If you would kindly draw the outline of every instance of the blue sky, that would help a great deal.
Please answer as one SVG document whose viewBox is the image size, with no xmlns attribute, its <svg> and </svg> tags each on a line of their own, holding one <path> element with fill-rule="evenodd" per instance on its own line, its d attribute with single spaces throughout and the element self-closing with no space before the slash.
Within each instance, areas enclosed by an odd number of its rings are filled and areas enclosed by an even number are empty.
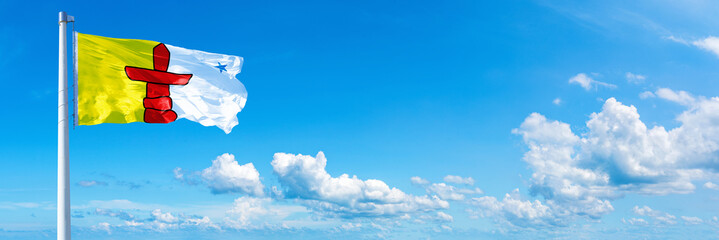
<svg viewBox="0 0 719 240">
<path fill-rule="evenodd" d="M 6 90 L 0 100 L 5 103 L 0 144 L 0 239 L 55 239 L 57 12 L 63 10 L 76 17 L 75 30 L 100 36 L 154 40 L 191 49 L 242 56 L 246 62 L 237 78 L 247 87 L 248 101 L 231 133 L 185 120 L 162 125 L 136 123 L 81 126 L 69 130 L 73 239 L 284 239 L 290 234 L 303 239 L 417 239 L 616 238 L 709 239 L 719 235 L 719 101 L 719 71 L 719 24 L 714 13 L 718 5 L 709 1 L 596 1 L 577 3 L 566 1 L 506 1 L 490 3 L 477 1 L 365 1 L 356 3 L 329 1 L 262 1 L 123 3 L 1 1 L 0 12 L 5 20 L 0 26 L 0 65 Z M 146 142 L 162 142 L 163 150 L 152 149 Z"/>
</svg>

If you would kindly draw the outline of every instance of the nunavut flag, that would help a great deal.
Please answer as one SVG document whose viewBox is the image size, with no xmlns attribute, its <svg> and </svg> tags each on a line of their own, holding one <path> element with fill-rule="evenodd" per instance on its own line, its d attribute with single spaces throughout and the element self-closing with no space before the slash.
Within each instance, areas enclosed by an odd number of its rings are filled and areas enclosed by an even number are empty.
<svg viewBox="0 0 719 240">
<path fill-rule="evenodd" d="M 234 77 L 241 69 L 243 58 L 239 57 L 187 49 L 152 41 L 143 40 L 110 38 L 77 33 L 75 44 L 77 83 L 77 125 L 93 125 L 103 123 L 126 123 L 135 122 L 158 123 L 169 123 L 181 118 L 197 122 L 205 126 L 216 126 L 228 133 L 238 124 L 237 115 L 245 105 L 247 94 L 243 84 Z"/>
</svg>

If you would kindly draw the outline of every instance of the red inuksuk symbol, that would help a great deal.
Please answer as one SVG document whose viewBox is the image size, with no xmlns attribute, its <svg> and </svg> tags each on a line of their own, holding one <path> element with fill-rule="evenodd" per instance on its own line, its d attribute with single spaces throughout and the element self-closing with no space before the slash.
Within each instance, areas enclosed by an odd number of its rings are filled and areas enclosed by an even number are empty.
<svg viewBox="0 0 719 240">
<path fill-rule="evenodd" d="M 126 66 L 125 71 L 129 79 L 137 81 L 142 81 L 147 83 L 146 90 L 146 96 L 143 100 L 143 105 L 145 109 L 144 114 L 144 122 L 149 123 L 167 123 L 177 120 L 177 115 L 172 109 L 172 100 L 170 97 L 169 85 L 187 85 L 193 74 L 179 74 L 167 72 L 170 58 L 170 53 L 164 44 L 161 43 L 153 48 L 153 65 L 154 69 L 150 69 Z"/>
</svg>

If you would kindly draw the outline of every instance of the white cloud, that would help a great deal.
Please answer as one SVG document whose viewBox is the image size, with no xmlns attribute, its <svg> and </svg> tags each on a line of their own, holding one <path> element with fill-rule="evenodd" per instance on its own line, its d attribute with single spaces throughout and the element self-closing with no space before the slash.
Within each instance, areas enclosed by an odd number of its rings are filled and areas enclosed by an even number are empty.
<svg viewBox="0 0 719 240">
<path fill-rule="evenodd" d="M 667 216 L 661 216 L 654 218 L 657 220 L 662 223 L 671 225 L 676 224 L 676 217 L 672 215 L 667 214 Z"/>
<path fill-rule="evenodd" d="M 206 216 L 199 218 L 190 218 L 186 219 L 183 225 L 187 225 L 192 226 L 199 227 L 202 229 L 206 229 L 211 228 L 216 229 L 220 229 L 220 227 L 212 222 L 210 218 Z"/>
<path fill-rule="evenodd" d="M 659 88 L 655 93 L 658 97 L 666 100 L 680 104 L 680 105 L 689 106 L 695 105 L 697 101 L 695 97 L 694 97 L 690 94 L 684 91 L 674 91 L 670 89 L 666 88 Z"/>
<path fill-rule="evenodd" d="M 464 178 L 460 176 L 450 175 L 448 175 L 443 178 L 444 182 L 458 184 L 472 185 L 474 184 L 474 180 L 472 177 L 468 177 Z"/>
<path fill-rule="evenodd" d="M 609 88 L 614 88 L 618 87 L 616 85 L 603 82 L 595 80 L 588 76 L 584 73 L 580 73 L 576 75 L 569 79 L 570 84 L 574 83 L 579 85 L 586 90 L 589 90 L 598 86 L 601 86 Z"/>
<path fill-rule="evenodd" d="M 159 209 L 151 211 L 151 217 L 146 221 L 136 225 L 135 227 L 140 227 L 147 230 L 158 232 L 164 232 L 173 229 L 189 229 L 187 228 L 207 230 L 208 229 L 214 229 L 218 230 L 222 228 L 210 220 L 208 216 L 196 216 L 194 215 L 188 216 L 184 214 L 173 214 L 169 212 L 164 212 Z"/>
<path fill-rule="evenodd" d="M 110 210 L 106 209 L 96 208 L 94 212 L 91 212 L 91 214 L 102 216 L 114 217 L 118 218 L 122 220 L 130 221 L 136 218 L 135 217 L 135 216 L 125 211 L 119 210 Z"/>
<path fill-rule="evenodd" d="M 173 171 L 174 177 L 176 180 L 180 180 L 180 181 L 184 180 L 184 176 L 185 174 L 181 167 L 176 167 Z"/>
<path fill-rule="evenodd" d="M 606 101 L 602 112 L 592 114 L 587 124 L 589 131 L 580 138 L 570 131 L 569 125 L 555 121 L 549 123 L 544 116 L 535 113 L 529 116 L 519 129 L 515 129 L 515 133 L 521 134 L 530 148 L 524 158 L 535 171 L 533 178 L 537 192 L 541 193 L 543 187 L 554 191 L 549 198 L 559 195 L 570 197 L 577 197 L 587 194 L 611 199 L 620 186 L 625 191 L 650 194 L 687 193 L 695 189 L 691 181 L 692 176 L 701 177 L 703 172 L 712 170 L 699 168 L 702 165 L 712 164 L 712 157 L 719 148 L 719 126 L 713 126 L 713 119 L 719 119 L 719 113 L 713 113 L 713 109 L 719 108 L 719 98 L 702 102 L 698 108 L 682 113 L 678 119 L 683 125 L 668 132 L 661 125 L 650 129 L 641 121 L 635 107 L 624 105 L 611 98 Z M 602 166 L 602 168 L 594 168 L 590 166 Z"/>
<path fill-rule="evenodd" d="M 149 215 L 149 217 L 135 216 L 125 211 L 118 209 L 111 210 L 109 209 L 96 209 L 89 214 L 115 218 L 122 220 L 122 224 L 114 225 L 108 224 L 99 227 L 108 229 L 139 230 L 145 231 L 162 232 L 175 229 L 186 229 L 190 228 L 195 229 L 220 229 L 220 226 L 212 222 L 210 218 L 206 216 L 188 215 L 181 213 L 173 213 L 159 209 L 155 209 L 151 211 L 136 209 L 131 210 L 143 215 Z"/>
<path fill-rule="evenodd" d="M 640 75 L 641 74 L 636 74 L 629 72 L 628 71 L 625 75 L 626 78 L 629 83 L 637 84 L 641 84 L 642 83 L 646 80 L 646 76 Z"/>
<path fill-rule="evenodd" d="M 639 94 L 640 99 L 645 99 L 652 98 L 656 97 L 656 95 L 650 91 L 645 91 Z"/>
<path fill-rule="evenodd" d="M 480 194 L 484 192 L 478 188 L 471 189 L 463 188 L 459 188 L 443 183 L 434 183 L 425 187 L 427 193 L 432 195 L 436 195 L 440 198 L 444 200 L 452 200 L 457 201 L 465 199 L 465 195 Z"/>
<path fill-rule="evenodd" d="M 160 209 L 156 209 L 151 212 L 152 219 L 165 223 L 174 223 L 178 221 L 178 218 L 172 215 L 171 213 L 167 212 L 163 213 Z"/>
<path fill-rule="evenodd" d="M 719 37 L 711 36 L 702 39 L 691 41 L 681 38 L 673 36 L 669 36 L 664 38 L 681 44 L 688 45 L 692 45 L 700 49 L 710 52 L 719 58 Z"/>
<path fill-rule="evenodd" d="M 454 220 L 452 216 L 446 213 L 439 211 L 437 213 L 437 219 L 443 221 L 448 222 L 452 222 Z"/>
<path fill-rule="evenodd" d="M 453 222 L 454 220 L 453 216 L 451 216 L 451 215 L 441 211 L 438 211 L 434 213 L 436 214 L 428 215 L 421 215 L 419 218 L 423 220 L 438 222 Z"/>
<path fill-rule="evenodd" d="M 348 222 L 341 225 L 340 228 L 341 229 L 345 231 L 354 231 L 359 230 L 362 226 L 362 224 L 360 223 L 356 223 Z"/>
<path fill-rule="evenodd" d="M 235 199 L 231 209 L 227 211 L 224 220 L 226 226 L 233 229 L 254 229 L 269 228 L 271 229 L 286 228 L 294 224 L 286 222 L 287 217 L 294 214 L 305 214 L 309 212 L 305 207 L 293 205 L 282 205 L 270 198 L 264 197 L 256 197 L 245 196 Z"/>
<path fill-rule="evenodd" d="M 451 231 L 454 230 L 450 227 L 446 225 L 441 225 L 441 229 L 444 231 Z"/>
<path fill-rule="evenodd" d="M 711 219 L 706 221 L 709 225 L 711 225 L 715 227 L 719 227 L 719 217 L 715 216 L 714 215 Z"/>
<path fill-rule="evenodd" d="M 94 226 L 93 227 L 94 230 L 103 231 L 108 232 L 106 233 L 111 234 L 111 225 L 109 223 L 105 222 L 101 222 Z"/>
<path fill-rule="evenodd" d="M 276 153 L 271 164 L 282 186 L 286 188 L 286 197 L 299 199 L 302 203 L 320 214 L 347 217 L 382 216 L 395 216 L 410 213 L 449 208 L 449 203 L 435 196 L 415 196 L 407 194 L 396 188 L 391 188 L 382 181 L 374 179 L 362 180 L 354 176 L 343 174 L 338 177 L 332 177 L 325 169 L 327 161 L 323 153 L 319 152 L 316 157 L 298 154 Z"/>
<path fill-rule="evenodd" d="M 269 213 L 268 206 L 271 200 L 272 199 L 266 198 L 242 197 L 235 199 L 232 209 L 227 212 L 231 217 L 226 218 L 226 220 L 232 228 L 239 229 L 246 229 L 250 228 L 254 226 L 251 221 Z"/>
<path fill-rule="evenodd" d="M 429 181 L 420 177 L 416 176 L 414 176 L 410 178 L 410 179 L 413 184 L 420 185 L 424 185 L 429 184 Z"/>
<path fill-rule="evenodd" d="M 521 135 L 529 149 L 522 158 L 531 168 L 530 191 L 531 195 L 541 195 L 545 200 L 542 205 L 549 208 L 548 212 L 562 217 L 585 216 L 596 219 L 614 210 L 610 201 L 631 193 L 656 195 L 692 193 L 695 188 L 693 181 L 705 179 L 716 175 L 719 164 L 716 160 L 719 152 L 719 98 L 698 98 L 691 107 L 676 118 L 681 125 L 668 131 L 660 125 L 649 128 L 641 121 L 636 107 L 624 105 L 611 97 L 605 102 L 601 112 L 591 114 L 586 124 L 587 131 L 578 135 L 574 133 L 568 124 L 549 120 L 539 113 L 532 113 L 513 133 Z M 676 221 L 670 215 L 660 216 L 656 220 L 669 224 Z M 484 201 L 497 203 L 488 197 Z"/>
<path fill-rule="evenodd" d="M 692 44 L 693 45 L 700 48 L 701 49 L 711 52 L 717 56 L 718 58 L 719 56 L 719 38 L 712 36 L 710 36 L 704 39 L 693 41 Z"/>
<path fill-rule="evenodd" d="M 83 180 L 78 182 L 77 181 L 77 185 L 83 187 L 101 186 L 107 186 L 107 182 L 97 181 L 92 180 L 92 181 Z"/>
<path fill-rule="evenodd" d="M 676 224 L 676 217 L 670 214 L 655 210 L 647 206 L 639 207 L 640 206 L 635 206 L 632 210 L 635 214 L 643 216 L 651 217 L 660 222 L 660 223 L 672 225 L 672 224 Z"/>
<path fill-rule="evenodd" d="M 632 210 L 633 213 L 643 216 L 646 216 L 651 214 L 655 211 L 647 206 L 644 206 L 640 208 L 639 206 L 635 206 Z"/>
<path fill-rule="evenodd" d="M 691 225 L 695 225 L 703 223 L 703 220 L 697 217 L 683 216 L 681 216 L 681 219 L 686 223 L 684 224 Z"/>
<path fill-rule="evenodd" d="M 676 37 L 672 35 L 672 36 L 665 37 L 665 39 L 673 41 L 677 43 L 683 44 L 685 45 L 689 45 L 689 42 L 686 40 L 682 38 Z"/>
<path fill-rule="evenodd" d="M 455 201 L 464 199 L 464 194 L 457 193 L 456 188 L 453 186 L 447 185 L 444 183 L 434 183 L 425 189 L 429 192 L 428 193 L 437 195 L 440 198 L 444 200 L 455 200 Z"/>
<path fill-rule="evenodd" d="M 201 176 L 213 193 L 217 194 L 226 193 L 242 193 L 254 196 L 264 196 L 264 186 L 260 180 L 259 173 L 251 162 L 240 166 L 233 155 L 227 153 L 217 157 L 212 163 L 212 166 L 202 171 Z"/>
<path fill-rule="evenodd" d="M 634 225 L 638 225 L 643 226 L 648 225 L 648 222 L 645 220 L 641 218 L 634 218 L 626 219 L 622 218 L 622 222 L 626 224 Z"/>
<path fill-rule="evenodd" d="M 124 222 L 126 226 L 135 227 L 141 226 L 145 224 L 142 222 L 137 222 L 133 220 L 134 221 L 126 221 Z"/>
<path fill-rule="evenodd" d="M 561 100 L 560 98 L 556 98 L 551 102 L 555 105 L 560 105 L 562 101 Z"/>
<path fill-rule="evenodd" d="M 706 182 L 703 186 L 704 188 L 709 189 L 715 190 L 719 190 L 719 185 L 715 184 L 711 182 Z"/>
<path fill-rule="evenodd" d="M 503 200 L 499 201 L 496 197 L 486 196 L 472 199 L 471 203 L 478 208 L 478 212 L 470 212 L 470 214 L 476 214 L 482 217 L 497 217 L 496 219 L 510 224 L 514 226 L 524 227 L 543 226 L 552 226 L 563 225 L 560 218 L 559 219 L 550 207 L 543 204 L 538 200 L 531 201 L 527 200 L 522 200 L 517 188 L 511 193 L 507 193 Z"/>
</svg>

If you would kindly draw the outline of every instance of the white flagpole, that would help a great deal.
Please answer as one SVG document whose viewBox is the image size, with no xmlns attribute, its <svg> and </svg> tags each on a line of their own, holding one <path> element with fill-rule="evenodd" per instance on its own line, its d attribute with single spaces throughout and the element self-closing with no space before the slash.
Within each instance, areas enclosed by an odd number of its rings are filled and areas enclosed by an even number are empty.
<svg viewBox="0 0 719 240">
<path fill-rule="evenodd" d="M 63 12 L 59 12 L 59 48 L 58 81 L 58 159 L 57 204 L 57 240 L 70 240 L 70 199 L 69 176 L 69 136 L 68 113 L 67 76 L 67 38 L 66 33 L 68 20 L 72 17 Z"/>
</svg>

